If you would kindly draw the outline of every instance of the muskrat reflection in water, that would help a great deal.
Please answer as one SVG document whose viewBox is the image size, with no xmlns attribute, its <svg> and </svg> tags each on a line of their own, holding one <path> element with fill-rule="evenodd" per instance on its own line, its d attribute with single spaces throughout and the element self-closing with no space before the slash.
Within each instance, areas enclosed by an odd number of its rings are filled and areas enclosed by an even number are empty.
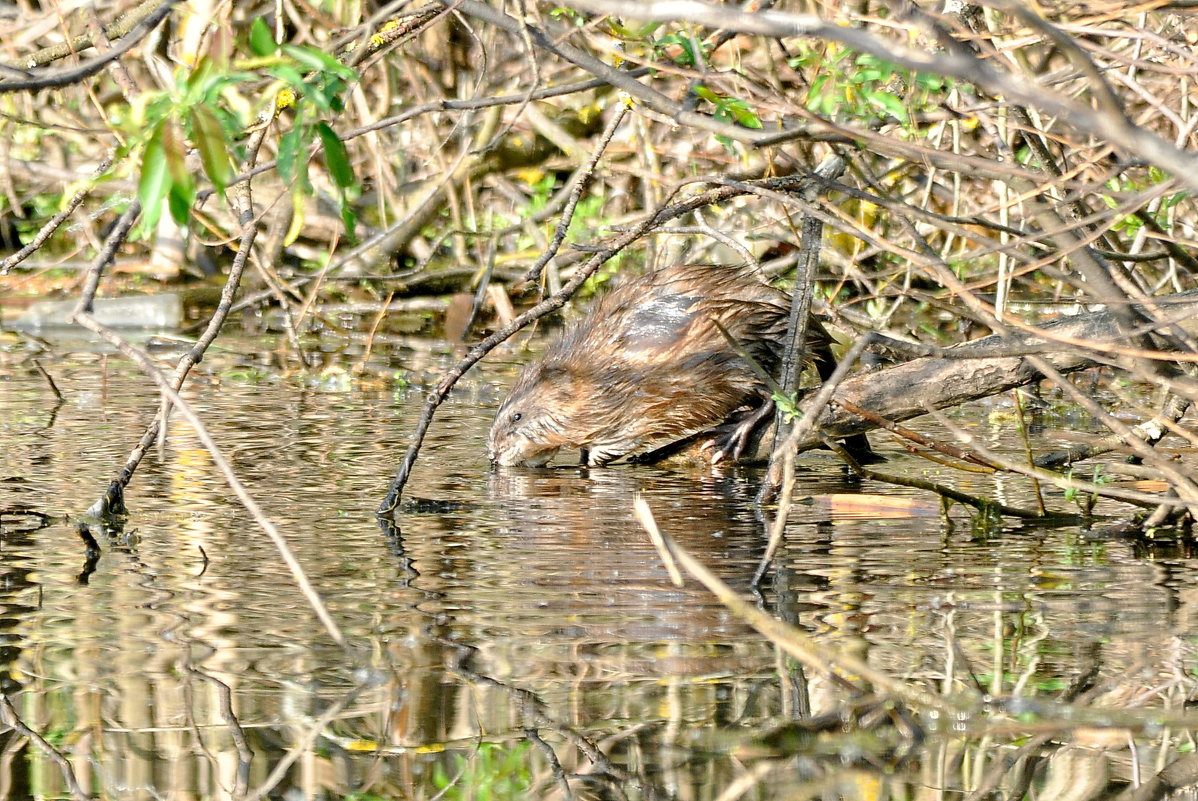
<svg viewBox="0 0 1198 801">
<path fill-rule="evenodd" d="M 563 448 L 580 449 L 584 465 L 601 465 L 622 457 L 637 455 L 708 430 L 715 436 L 712 459 L 737 459 L 754 432 L 772 414 L 771 390 L 729 343 L 716 322 L 768 373 L 776 376 L 782 357 L 790 304 L 789 296 L 765 284 L 751 269 L 705 265 L 675 265 L 627 280 L 601 297 L 587 315 L 549 346 L 542 360 L 526 367 L 499 409 L 487 440 L 490 460 L 501 465 L 544 466 Z M 812 319 L 813 353 L 822 374 L 833 369 L 826 331 Z"/>
</svg>

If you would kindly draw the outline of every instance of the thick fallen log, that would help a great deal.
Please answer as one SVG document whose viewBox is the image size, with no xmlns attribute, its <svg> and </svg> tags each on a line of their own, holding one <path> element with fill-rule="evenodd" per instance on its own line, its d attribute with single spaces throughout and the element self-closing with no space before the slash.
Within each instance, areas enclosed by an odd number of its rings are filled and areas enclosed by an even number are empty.
<svg viewBox="0 0 1198 801">
<path fill-rule="evenodd" d="M 1023 386 L 1042 377 L 1022 356 L 976 358 L 919 358 L 891 367 L 858 375 L 846 380 L 835 392 L 832 403 L 821 413 L 816 432 L 797 443 L 800 451 L 821 447 L 820 433 L 838 438 L 871 430 L 877 426 L 835 404 L 840 398 L 890 421 L 897 422 Z M 1075 342 L 1129 345 L 1128 336 L 1119 336 L 1114 314 L 1106 309 L 1052 321 L 1037 327 L 1045 336 L 1022 332 L 1005 337 L 994 335 L 952 349 L 962 354 L 1024 347 L 1048 361 L 1059 371 L 1066 374 L 1097 365 L 1095 352 Z M 1188 334 L 1198 337 L 1198 293 L 1191 292 L 1155 299 L 1167 320 L 1173 321 Z"/>
</svg>

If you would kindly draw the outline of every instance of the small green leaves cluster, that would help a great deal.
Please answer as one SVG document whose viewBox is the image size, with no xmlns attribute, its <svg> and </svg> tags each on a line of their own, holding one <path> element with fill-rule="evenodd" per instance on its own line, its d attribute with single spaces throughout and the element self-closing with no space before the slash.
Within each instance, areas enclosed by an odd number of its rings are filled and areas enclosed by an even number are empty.
<svg viewBox="0 0 1198 801">
<path fill-rule="evenodd" d="M 279 82 L 278 107 L 294 107 L 293 127 L 280 139 L 278 151 L 278 170 L 283 180 L 291 185 L 295 214 L 287 239 L 293 240 L 302 225 L 303 200 L 314 192 L 308 176 L 311 146 L 318 139 L 323 149 L 325 163 L 338 195 L 341 219 L 351 237 L 357 221 L 351 202 L 358 189 L 353 169 L 345 145 L 321 115 L 334 116 L 344 111 L 343 96 L 357 76 L 355 72 L 330 55 L 316 48 L 276 43 L 264 21 L 258 17 L 250 27 L 250 48 L 255 55 L 268 61 L 264 69 Z"/>
<path fill-rule="evenodd" d="M 580 199 L 573 213 L 568 230 L 568 241 L 577 242 L 590 241 L 600 236 L 610 221 L 603 213 L 606 198 L 598 194 L 588 194 Z M 528 203 L 520 212 L 520 217 L 526 219 L 534 216 L 546 207 L 558 187 L 558 176 L 551 172 L 541 174 L 538 170 L 529 170 L 529 190 Z M 523 233 L 518 241 L 521 249 L 536 248 L 540 240 Z M 544 223 L 546 233 L 551 235 L 556 222 L 551 219 Z M 511 224 L 511 220 L 504 218 L 496 220 L 497 224 L 505 227 Z"/>
<path fill-rule="evenodd" d="M 846 120 L 893 119 L 905 125 L 911 124 L 911 113 L 934 107 L 940 94 L 950 86 L 943 77 L 904 69 L 870 54 L 858 53 L 833 45 L 817 48 L 813 46 L 803 47 L 801 54 L 790 59 L 789 65 L 796 70 L 819 70 L 811 82 L 806 104 L 809 109 L 834 120 Z"/>
<path fill-rule="evenodd" d="M 302 200 L 314 192 L 307 172 L 315 142 L 321 144 L 328 173 L 340 196 L 342 221 L 351 234 L 356 221 L 350 201 L 358 186 L 345 145 L 323 118 L 336 116 L 344 110 L 344 96 L 357 76 L 355 72 L 318 48 L 275 43 L 267 25 L 258 17 L 251 26 L 247 43 L 253 57 L 234 66 L 228 53 L 202 57 L 189 72 L 180 70 L 174 87 L 141 95 L 133 104 L 125 123 L 131 134 L 125 151 L 142 150 L 138 195 L 143 211 L 136 234 L 147 237 L 161 218 L 164 203 L 177 224 L 186 224 L 198 194 L 196 175 L 185 164 L 189 141 L 198 153 L 203 174 L 221 196 L 235 177 L 234 163 L 245 131 L 255 119 L 235 88 L 269 79 L 260 120 L 265 122 L 284 109 L 293 110 L 292 127 L 281 137 L 278 148 L 278 172 L 292 187 L 293 205 L 300 209 Z M 296 232 L 303 220 L 300 213 L 292 231 Z"/>
<path fill-rule="evenodd" d="M 550 172 L 538 173 L 528 182 L 531 190 L 527 206 L 521 210 L 521 217 L 532 217 L 547 206 L 557 184 L 557 176 Z"/>
<path fill-rule="evenodd" d="M 800 409 L 796 394 L 785 394 L 781 392 L 774 392 L 771 397 L 777 408 L 782 412 L 785 423 L 790 424 L 802 418 L 802 413 Z"/>
<path fill-rule="evenodd" d="M 713 116 L 717 121 L 735 123 L 747 128 L 758 129 L 763 127 L 761 122 L 755 111 L 746 101 L 721 94 L 704 85 L 698 85 L 694 90 L 697 95 L 708 102 L 714 107 Z M 734 150 L 732 141 L 728 136 L 717 135 L 716 139 L 730 152 Z"/>
<path fill-rule="evenodd" d="M 1004 521 L 998 505 L 984 500 L 982 504 L 972 516 L 970 521 L 971 537 L 976 541 L 982 542 L 994 536 L 1000 535 L 1003 529 Z"/>
<path fill-rule="evenodd" d="M 696 37 L 684 32 L 674 32 L 658 38 L 654 43 L 654 52 L 658 60 L 667 59 L 680 66 L 687 67 L 693 67 L 705 61 L 713 46 L 712 42 L 700 41 Z"/>
<path fill-rule="evenodd" d="M 1076 504 L 1083 514 L 1090 515 L 1098 499 L 1097 494 L 1087 493 L 1075 487 L 1068 486 L 1064 488 L 1064 499 Z M 1102 465 L 1096 464 L 1093 468 L 1090 483 L 1099 486 L 1110 483 L 1115 479 L 1111 475 L 1104 475 Z M 1073 476 L 1073 470 L 1069 470 L 1066 474 L 1069 478 Z"/>
<path fill-rule="evenodd" d="M 564 21 L 569 23 L 576 27 L 583 27 L 586 23 L 586 16 L 580 12 L 568 7 L 558 7 L 550 10 L 550 17 L 556 20 Z"/>
<path fill-rule="evenodd" d="M 715 43 L 700 37 L 689 30 L 675 30 L 659 36 L 655 36 L 663 24 L 659 22 L 649 23 L 639 27 L 632 27 L 610 18 L 606 22 L 610 34 L 629 48 L 649 49 L 654 61 L 671 63 L 679 67 L 692 68 L 706 63 Z M 763 126 L 753 107 L 745 100 L 724 94 L 703 83 L 694 88 L 694 93 L 713 107 L 712 116 L 718 121 L 731 123 L 753 129 L 759 129 Z M 735 152 L 733 140 L 727 136 L 717 135 L 716 139 L 730 152 Z"/>
<path fill-rule="evenodd" d="M 626 45 L 651 51 L 654 61 L 669 62 L 680 67 L 694 67 L 705 62 L 714 45 L 708 41 L 704 41 L 690 30 L 680 31 L 676 30 L 659 36 L 654 36 L 664 25 L 660 22 L 652 22 L 636 27 L 611 18 L 606 21 L 608 32 Z"/>
<path fill-rule="evenodd" d="M 1150 166 L 1147 171 L 1147 180 L 1124 173 L 1107 181 L 1106 187 L 1114 194 L 1102 196 L 1103 202 L 1114 211 L 1125 205 L 1114 195 L 1143 192 L 1170 180 L 1169 176 L 1158 167 Z M 1163 230 L 1169 231 L 1171 211 L 1191 194 L 1186 191 L 1178 191 L 1164 197 L 1151 213 L 1153 221 Z M 1128 235 L 1135 235 L 1145 222 L 1135 214 L 1127 214 L 1119 219 L 1113 226 L 1116 230 Z"/>
<path fill-rule="evenodd" d="M 186 165 L 187 140 L 191 141 L 198 152 L 204 174 L 219 192 L 223 192 L 234 176 L 231 137 L 243 127 L 240 118 L 223 100 L 226 90 L 249 76 L 221 66 L 216 60 L 205 57 L 171 89 L 143 94 L 134 103 L 125 122 L 135 132 L 126 149 L 143 148 L 138 194 L 143 209 L 137 233 L 143 236 L 154 230 L 161 215 L 164 200 L 175 222 L 184 224 L 197 197 L 196 178 Z"/>
</svg>

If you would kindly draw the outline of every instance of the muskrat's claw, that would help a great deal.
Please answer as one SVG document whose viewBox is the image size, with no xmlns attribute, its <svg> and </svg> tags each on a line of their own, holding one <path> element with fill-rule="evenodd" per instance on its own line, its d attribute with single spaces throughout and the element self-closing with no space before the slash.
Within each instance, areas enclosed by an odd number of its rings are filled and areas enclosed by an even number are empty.
<svg viewBox="0 0 1198 801">
<path fill-rule="evenodd" d="M 736 462 L 744 452 L 752 432 L 752 426 L 741 422 L 717 438 L 709 441 L 702 446 L 702 450 L 713 449 L 710 462 L 714 466 L 728 457 L 731 462 Z"/>
<path fill-rule="evenodd" d="M 740 458 L 751 441 L 773 415 L 774 405 L 772 401 L 768 401 L 755 408 L 739 412 L 733 415 L 724 423 L 711 430 L 716 436 L 701 445 L 701 451 L 712 450 L 711 464 L 716 464 L 728 457 L 733 463 Z"/>
</svg>

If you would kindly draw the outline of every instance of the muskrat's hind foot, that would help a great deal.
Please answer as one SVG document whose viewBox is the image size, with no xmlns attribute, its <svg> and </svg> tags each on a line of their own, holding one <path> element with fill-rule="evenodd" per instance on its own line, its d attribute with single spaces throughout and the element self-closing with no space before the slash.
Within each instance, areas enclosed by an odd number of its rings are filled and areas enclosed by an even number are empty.
<svg viewBox="0 0 1198 801">
<path fill-rule="evenodd" d="M 712 439 L 703 444 L 702 450 L 712 450 L 711 464 L 716 464 L 727 458 L 733 462 L 739 460 L 750 443 L 754 443 L 768 421 L 772 418 L 775 408 L 773 401 L 765 401 L 758 407 L 733 414 L 726 422 L 711 429 Z"/>
</svg>

